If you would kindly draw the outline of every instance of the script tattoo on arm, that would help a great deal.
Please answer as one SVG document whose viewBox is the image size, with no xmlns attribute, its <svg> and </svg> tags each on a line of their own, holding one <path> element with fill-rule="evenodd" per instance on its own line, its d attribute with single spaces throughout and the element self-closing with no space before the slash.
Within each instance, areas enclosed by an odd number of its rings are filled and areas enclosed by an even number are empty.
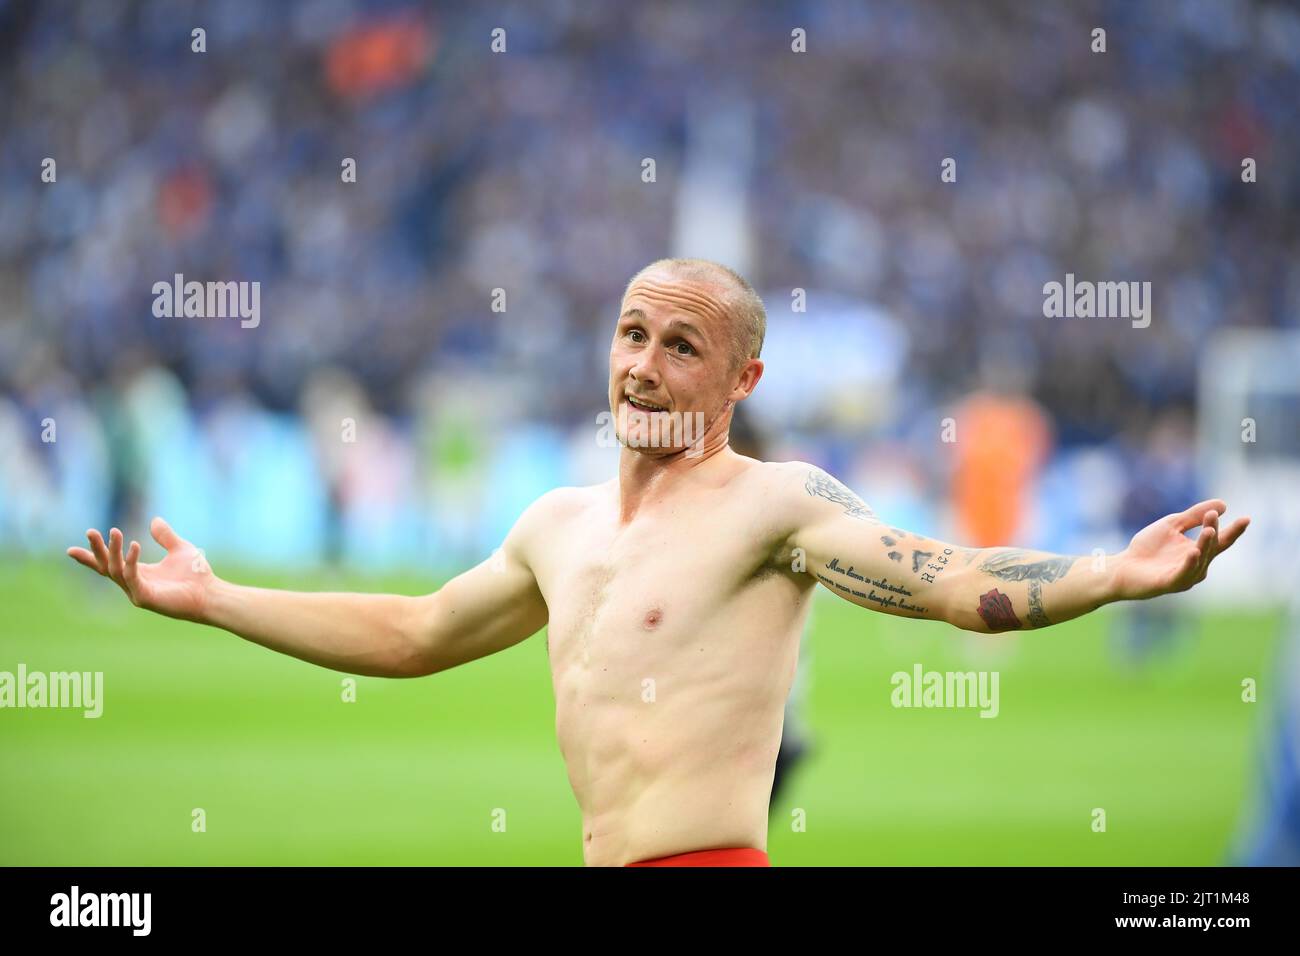
<svg viewBox="0 0 1300 956">
<path fill-rule="evenodd" d="M 936 556 L 934 553 L 914 550 L 912 556 L 914 573 L 918 574 L 922 581 L 927 584 L 935 584 L 937 575 L 947 568 L 954 553 L 954 548 L 943 548 L 941 553 Z"/>
<path fill-rule="evenodd" d="M 846 515 L 879 525 L 880 520 L 870 508 L 851 490 L 822 470 L 816 469 L 809 472 L 805 485 L 805 490 L 809 495 L 823 498 L 843 507 Z"/>
<path fill-rule="evenodd" d="M 901 583 L 894 583 L 884 576 L 873 578 L 867 573 L 858 572 L 853 565 L 844 568 L 836 557 L 832 557 L 826 569 L 838 575 L 839 579 L 833 579 L 818 572 L 817 577 L 830 588 L 863 599 L 883 609 L 893 609 L 927 615 L 928 609 L 907 600 L 914 597 L 913 592 Z"/>
<path fill-rule="evenodd" d="M 1000 549 L 987 557 L 979 566 L 979 571 L 1008 582 L 1028 581 L 1028 628 L 1048 626 L 1052 623 L 1044 611 L 1042 601 L 1042 584 L 1056 581 L 1065 576 L 1079 558 L 1068 556 L 1052 556 L 1044 558 L 1020 549 Z M 1024 627 L 1015 614 L 1009 597 L 995 589 L 981 596 L 978 612 L 993 632 Z"/>
</svg>

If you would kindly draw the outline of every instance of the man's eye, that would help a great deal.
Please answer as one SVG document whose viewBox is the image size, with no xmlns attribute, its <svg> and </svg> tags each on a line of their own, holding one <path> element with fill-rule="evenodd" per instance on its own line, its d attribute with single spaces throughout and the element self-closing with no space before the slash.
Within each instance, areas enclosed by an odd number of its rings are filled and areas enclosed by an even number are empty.
<svg viewBox="0 0 1300 956">
<path fill-rule="evenodd" d="M 634 329 L 627 332 L 628 336 L 634 336 L 633 341 L 640 341 L 640 336 L 643 334 L 638 330 Z"/>
<path fill-rule="evenodd" d="M 687 351 L 683 352 L 679 352 L 679 354 L 694 354 L 694 350 L 692 346 L 684 342 L 680 342 L 677 347 L 679 350 L 684 348 Z"/>
</svg>

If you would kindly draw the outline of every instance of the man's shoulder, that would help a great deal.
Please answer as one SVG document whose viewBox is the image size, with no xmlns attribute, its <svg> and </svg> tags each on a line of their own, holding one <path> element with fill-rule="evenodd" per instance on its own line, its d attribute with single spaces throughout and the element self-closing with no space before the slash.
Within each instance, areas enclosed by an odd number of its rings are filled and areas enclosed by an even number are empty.
<svg viewBox="0 0 1300 956">
<path fill-rule="evenodd" d="M 587 510 L 607 485 L 562 486 L 544 493 L 533 501 L 518 518 L 506 539 L 505 547 L 530 566 L 537 559 L 546 553 L 546 542 L 552 541 Z"/>
<path fill-rule="evenodd" d="M 552 527 L 557 523 L 572 518 L 588 508 L 602 496 L 608 493 L 610 482 L 587 486 L 563 486 L 555 488 L 541 495 L 530 504 L 519 521 L 531 527 Z"/>
<path fill-rule="evenodd" d="M 825 474 L 819 467 L 803 461 L 760 461 L 753 459 L 747 459 L 753 462 L 748 471 L 752 479 L 773 493 L 786 493 L 801 489 L 816 475 Z"/>
<path fill-rule="evenodd" d="M 751 463 L 745 471 L 745 500 L 757 503 L 768 522 L 788 533 L 805 521 L 811 512 L 807 505 L 812 499 L 807 489 L 827 474 L 816 466 L 804 461 L 763 461 L 748 459 Z"/>
<path fill-rule="evenodd" d="M 765 509 L 779 513 L 781 520 L 798 525 L 822 519 L 827 515 L 829 506 L 854 515 L 875 517 L 870 509 L 860 497 L 841 481 L 821 467 L 806 461 L 795 460 L 780 462 L 761 462 L 762 469 L 754 469 L 757 493 L 761 495 Z"/>
<path fill-rule="evenodd" d="M 818 465 L 800 460 L 780 462 L 764 462 L 763 464 L 771 467 L 772 480 L 791 486 L 795 486 L 811 495 L 815 495 L 818 488 L 825 486 L 847 487 L 840 480 Z"/>
</svg>

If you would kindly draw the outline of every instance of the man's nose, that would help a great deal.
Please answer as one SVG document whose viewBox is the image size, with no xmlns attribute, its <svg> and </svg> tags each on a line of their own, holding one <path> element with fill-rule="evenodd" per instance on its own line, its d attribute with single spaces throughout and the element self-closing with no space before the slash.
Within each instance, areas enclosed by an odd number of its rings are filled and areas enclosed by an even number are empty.
<svg viewBox="0 0 1300 956">
<path fill-rule="evenodd" d="M 653 348 L 648 348 L 641 351 L 629 371 L 630 376 L 640 382 L 646 383 L 650 388 L 658 384 L 660 376 L 658 350 Z"/>
</svg>

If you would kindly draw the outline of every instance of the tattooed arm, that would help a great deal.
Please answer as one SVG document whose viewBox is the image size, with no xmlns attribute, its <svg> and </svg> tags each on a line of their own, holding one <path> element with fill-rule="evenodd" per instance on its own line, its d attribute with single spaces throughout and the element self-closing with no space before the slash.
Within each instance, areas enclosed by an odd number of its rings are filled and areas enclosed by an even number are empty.
<svg viewBox="0 0 1300 956">
<path fill-rule="evenodd" d="M 819 468 L 800 462 L 786 463 L 785 501 L 792 507 L 793 529 L 787 544 L 803 569 L 835 594 L 860 606 L 897 615 L 946 621 L 963 629 L 985 633 L 1042 627 L 1074 618 L 1112 601 L 1144 598 L 1188 588 L 1204 578 L 1211 559 L 1232 545 L 1250 520 L 1238 519 L 1219 536 L 1218 517 L 1227 506 L 1216 498 L 1157 521 L 1136 535 L 1128 548 L 1116 555 L 1075 557 L 1009 547 L 969 549 L 886 525 L 853 491 Z M 1199 525 L 1202 531 L 1194 542 L 1183 533 Z"/>
<path fill-rule="evenodd" d="M 965 574 L 954 575 L 953 596 L 955 614 L 967 623 L 948 617 L 951 622 L 969 630 L 992 632 L 1043 627 L 1079 616 L 1111 601 L 1120 599 L 1116 581 L 1116 565 L 1114 557 L 1083 558 L 1012 548 L 989 548 L 973 552 L 975 557 Z M 1050 618 L 1044 608 L 1044 591 L 1053 610 Z"/>
</svg>

